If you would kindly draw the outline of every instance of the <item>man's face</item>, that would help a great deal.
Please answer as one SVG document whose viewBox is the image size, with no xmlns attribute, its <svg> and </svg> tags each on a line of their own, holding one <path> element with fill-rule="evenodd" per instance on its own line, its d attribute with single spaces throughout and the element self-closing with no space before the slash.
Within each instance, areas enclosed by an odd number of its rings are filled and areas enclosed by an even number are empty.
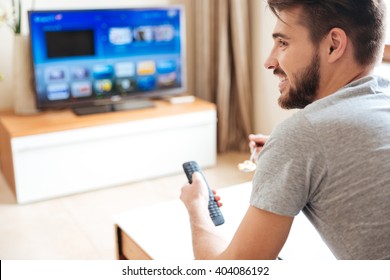
<svg viewBox="0 0 390 280">
<path fill-rule="evenodd" d="M 279 89 L 281 95 L 279 98 L 279 105 L 283 108 L 287 109 L 298 108 L 303 108 L 315 100 L 319 89 L 320 81 L 320 60 L 318 51 L 310 40 L 308 29 L 302 26 L 298 21 L 301 14 L 300 8 L 288 11 L 284 11 L 280 13 L 281 19 L 278 19 L 273 32 L 274 46 L 270 55 L 265 64 L 266 69 L 273 69 L 273 73 L 280 78 Z"/>
</svg>

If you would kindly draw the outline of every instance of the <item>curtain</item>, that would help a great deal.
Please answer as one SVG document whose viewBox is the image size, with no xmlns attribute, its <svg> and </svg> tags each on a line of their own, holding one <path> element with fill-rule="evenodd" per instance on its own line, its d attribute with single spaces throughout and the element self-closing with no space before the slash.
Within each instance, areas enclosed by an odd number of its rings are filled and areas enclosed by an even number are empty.
<svg viewBox="0 0 390 280">
<path fill-rule="evenodd" d="M 251 65 L 250 18 L 250 0 L 195 0 L 195 95 L 203 99 L 216 103 L 218 120 L 217 128 L 218 134 L 218 151 L 223 152 L 235 150 L 248 150 L 248 135 L 253 132 L 252 113 L 252 105 L 253 101 L 250 74 Z"/>
</svg>

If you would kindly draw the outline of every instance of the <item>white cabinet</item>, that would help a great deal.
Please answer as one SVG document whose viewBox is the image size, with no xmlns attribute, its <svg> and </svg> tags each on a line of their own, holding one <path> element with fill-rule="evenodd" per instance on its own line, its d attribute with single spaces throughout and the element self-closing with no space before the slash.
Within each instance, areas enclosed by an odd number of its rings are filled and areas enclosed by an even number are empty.
<svg viewBox="0 0 390 280">
<path fill-rule="evenodd" d="M 36 116 L 23 116 L 5 115 L 0 118 L 0 153 L 3 172 L 8 182 L 15 192 L 18 203 L 25 203 L 109 187 L 166 175 L 182 172 L 182 163 L 189 160 L 196 160 L 203 167 L 213 166 L 216 162 L 216 112 L 213 104 L 197 99 L 194 103 L 173 105 L 160 101 L 156 102 L 157 107 L 133 111 L 109 113 L 77 117 L 70 111 L 44 113 Z"/>
</svg>

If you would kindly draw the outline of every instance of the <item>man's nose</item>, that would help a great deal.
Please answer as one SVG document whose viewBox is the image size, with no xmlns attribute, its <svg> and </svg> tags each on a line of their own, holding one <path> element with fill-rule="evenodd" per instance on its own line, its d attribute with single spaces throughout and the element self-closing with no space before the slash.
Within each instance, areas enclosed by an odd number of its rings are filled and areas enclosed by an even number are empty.
<svg viewBox="0 0 390 280">
<path fill-rule="evenodd" d="M 272 56 L 272 54 L 270 54 L 268 58 L 266 60 L 264 64 L 264 67 L 267 69 L 272 70 L 277 68 L 279 64 L 278 63 L 277 59 Z"/>
</svg>

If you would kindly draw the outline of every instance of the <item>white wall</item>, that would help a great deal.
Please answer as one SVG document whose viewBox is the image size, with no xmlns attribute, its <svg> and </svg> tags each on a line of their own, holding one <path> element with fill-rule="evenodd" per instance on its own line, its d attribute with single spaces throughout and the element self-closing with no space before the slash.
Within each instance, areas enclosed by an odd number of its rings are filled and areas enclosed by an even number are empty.
<svg viewBox="0 0 390 280">
<path fill-rule="evenodd" d="M 12 63 L 13 33 L 7 28 L 0 28 L 0 73 L 2 73 L 4 80 L 0 82 L 0 109 L 8 108 L 12 106 L 12 94 L 10 93 L 12 88 L 11 86 L 12 76 Z"/>
<path fill-rule="evenodd" d="M 281 109 L 278 104 L 277 100 L 279 96 L 278 87 L 278 79 L 274 77 L 271 70 L 266 70 L 263 65 L 273 45 L 272 34 L 275 22 L 275 17 L 266 6 L 266 0 L 251 0 L 252 9 L 253 43 L 252 55 L 253 55 L 252 76 L 254 96 L 254 123 L 255 133 L 269 134 L 276 125 L 291 115 L 295 111 Z"/>
<path fill-rule="evenodd" d="M 34 0 L 23 0 L 23 13 L 24 17 L 22 19 L 22 34 L 27 35 L 28 31 L 27 15 L 26 11 L 32 9 L 65 9 L 88 8 L 111 8 L 122 7 L 143 6 L 147 6 L 171 4 L 182 4 L 186 6 L 187 16 L 186 26 L 188 35 L 187 48 L 187 54 L 189 54 L 193 53 L 193 46 L 194 30 L 192 8 L 194 4 L 191 0 L 108 0 Z M 5 77 L 4 81 L 0 82 L 0 110 L 6 108 L 12 108 L 13 104 L 12 97 L 12 93 L 13 83 L 18 81 L 13 79 L 13 71 L 12 67 L 13 61 L 13 33 L 7 28 L 0 28 L 0 71 Z M 188 75 L 188 91 L 192 93 L 193 87 L 193 56 L 187 55 Z M 1 0 L 1 4 L 5 6 L 10 6 L 11 0 Z"/>
</svg>

